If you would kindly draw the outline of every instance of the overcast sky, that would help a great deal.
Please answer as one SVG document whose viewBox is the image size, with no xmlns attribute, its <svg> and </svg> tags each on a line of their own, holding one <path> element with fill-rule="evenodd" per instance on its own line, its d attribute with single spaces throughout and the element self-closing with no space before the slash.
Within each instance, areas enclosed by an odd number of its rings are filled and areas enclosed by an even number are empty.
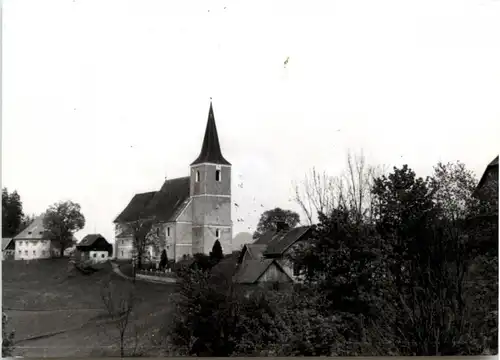
<svg viewBox="0 0 500 360">
<path fill-rule="evenodd" d="M 479 177 L 488 163 L 498 154 L 500 114 L 500 0 L 465 1 L 455 0 L 236 1 L 92 0 L 39 1 L 5 0 L 3 6 L 2 186 L 20 192 L 26 213 L 40 213 L 56 201 L 69 199 L 80 203 L 88 224 L 78 237 L 97 231 L 114 241 L 112 221 L 136 193 L 160 189 L 165 178 L 188 176 L 189 164 L 199 155 L 211 96 L 223 154 L 233 165 L 233 200 L 241 206 L 233 209 L 234 233 L 254 230 L 261 211 L 277 206 L 298 209 L 290 200 L 293 181 L 299 181 L 311 166 L 335 174 L 345 169 L 346 152 L 364 150 L 370 163 L 397 166 L 407 163 L 421 176 L 429 175 L 437 162 L 461 160 Z"/>
</svg>

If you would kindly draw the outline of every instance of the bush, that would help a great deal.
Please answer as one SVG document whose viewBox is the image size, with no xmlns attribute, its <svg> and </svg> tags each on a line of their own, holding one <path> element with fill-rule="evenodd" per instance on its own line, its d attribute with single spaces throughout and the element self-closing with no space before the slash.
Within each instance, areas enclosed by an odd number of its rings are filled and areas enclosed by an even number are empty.
<svg viewBox="0 0 500 360">
<path fill-rule="evenodd" d="M 2 356 L 3 358 L 12 356 L 14 348 L 14 331 L 8 331 L 7 328 L 8 322 L 8 318 L 4 311 L 3 313 L 2 311 Z"/>
</svg>

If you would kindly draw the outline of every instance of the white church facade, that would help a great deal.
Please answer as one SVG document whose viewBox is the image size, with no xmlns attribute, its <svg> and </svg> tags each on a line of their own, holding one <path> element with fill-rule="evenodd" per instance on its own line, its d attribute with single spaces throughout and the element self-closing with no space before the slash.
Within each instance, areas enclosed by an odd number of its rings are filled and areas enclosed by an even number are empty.
<svg viewBox="0 0 500 360">
<path fill-rule="evenodd" d="M 210 104 L 208 119 L 200 155 L 190 166 L 189 176 L 166 180 L 159 191 L 136 194 L 125 208 L 115 220 L 115 253 L 117 259 L 130 259 L 133 255 L 132 233 L 126 224 L 141 219 L 154 219 L 156 235 L 160 238 L 169 259 L 179 260 L 197 253 L 209 254 L 216 240 L 220 241 L 225 255 L 232 252 L 231 189 L 231 164 L 223 157 L 219 141 L 212 104 Z M 153 258 L 158 258 L 163 249 L 150 247 L 149 251 Z"/>
</svg>

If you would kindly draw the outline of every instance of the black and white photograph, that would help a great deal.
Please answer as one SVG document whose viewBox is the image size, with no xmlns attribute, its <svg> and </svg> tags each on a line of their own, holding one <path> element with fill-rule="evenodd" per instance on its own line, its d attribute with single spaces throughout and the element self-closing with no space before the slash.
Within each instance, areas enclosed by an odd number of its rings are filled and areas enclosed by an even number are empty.
<svg viewBox="0 0 500 360">
<path fill-rule="evenodd" d="M 498 356 L 498 171 L 500 135 L 500 0 L 203 0 L 5 0 L 1 2 L 1 27 L 2 343 L 2 358 L 57 357 L 197 357 Z"/>
</svg>

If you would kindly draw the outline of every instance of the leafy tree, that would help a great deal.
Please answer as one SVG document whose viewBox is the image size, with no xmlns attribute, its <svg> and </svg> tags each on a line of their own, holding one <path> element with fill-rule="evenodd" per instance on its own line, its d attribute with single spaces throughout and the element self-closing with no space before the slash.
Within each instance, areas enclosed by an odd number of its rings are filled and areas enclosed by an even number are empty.
<svg viewBox="0 0 500 360">
<path fill-rule="evenodd" d="M 4 311 L 3 313 L 2 311 L 2 356 L 3 358 L 10 357 L 12 356 L 14 348 L 14 332 L 12 331 L 8 331 L 7 328 L 8 322 L 8 318 Z"/>
<path fill-rule="evenodd" d="M 66 201 L 52 204 L 45 213 L 43 222 L 49 238 L 57 243 L 60 253 L 60 257 L 63 257 L 65 249 L 72 246 L 74 233 L 82 229 L 85 225 L 85 218 L 81 212 L 81 208 L 80 205 L 71 201 Z"/>
<path fill-rule="evenodd" d="M 433 181 L 433 185 L 435 189 L 434 194 L 434 198 L 436 205 L 440 207 L 443 214 L 448 220 L 463 220 L 472 215 L 478 212 L 479 201 L 472 196 L 477 185 L 477 181 L 473 173 L 467 169 L 463 163 L 458 161 L 455 163 L 449 163 L 445 164 L 440 162 L 434 168 Z"/>
<path fill-rule="evenodd" d="M 284 222 L 290 229 L 298 225 L 300 221 L 300 217 L 297 213 L 290 210 L 286 210 L 279 208 L 269 210 L 265 211 L 261 216 L 255 232 L 253 236 L 255 238 L 257 238 L 267 231 L 272 230 L 276 230 L 278 222 Z"/>
<path fill-rule="evenodd" d="M 7 188 L 2 188 L 2 237 L 13 237 L 18 234 L 20 230 L 23 218 L 24 217 L 21 199 L 19 195 L 16 191 L 9 193 Z"/>
<path fill-rule="evenodd" d="M 218 239 L 214 243 L 212 250 L 210 253 L 210 258 L 214 261 L 212 262 L 217 263 L 224 258 L 222 247 Z"/>
<path fill-rule="evenodd" d="M 167 254 L 165 249 L 164 248 L 161 254 L 160 263 L 160 268 L 164 270 L 168 263 L 168 261 Z"/>
<path fill-rule="evenodd" d="M 147 254 L 147 250 L 150 246 L 154 246 L 158 247 L 160 238 L 156 232 L 156 220 L 147 218 L 145 219 L 140 219 L 127 223 L 126 227 L 131 234 L 137 263 L 137 268 L 142 269 L 144 259 Z"/>
</svg>

